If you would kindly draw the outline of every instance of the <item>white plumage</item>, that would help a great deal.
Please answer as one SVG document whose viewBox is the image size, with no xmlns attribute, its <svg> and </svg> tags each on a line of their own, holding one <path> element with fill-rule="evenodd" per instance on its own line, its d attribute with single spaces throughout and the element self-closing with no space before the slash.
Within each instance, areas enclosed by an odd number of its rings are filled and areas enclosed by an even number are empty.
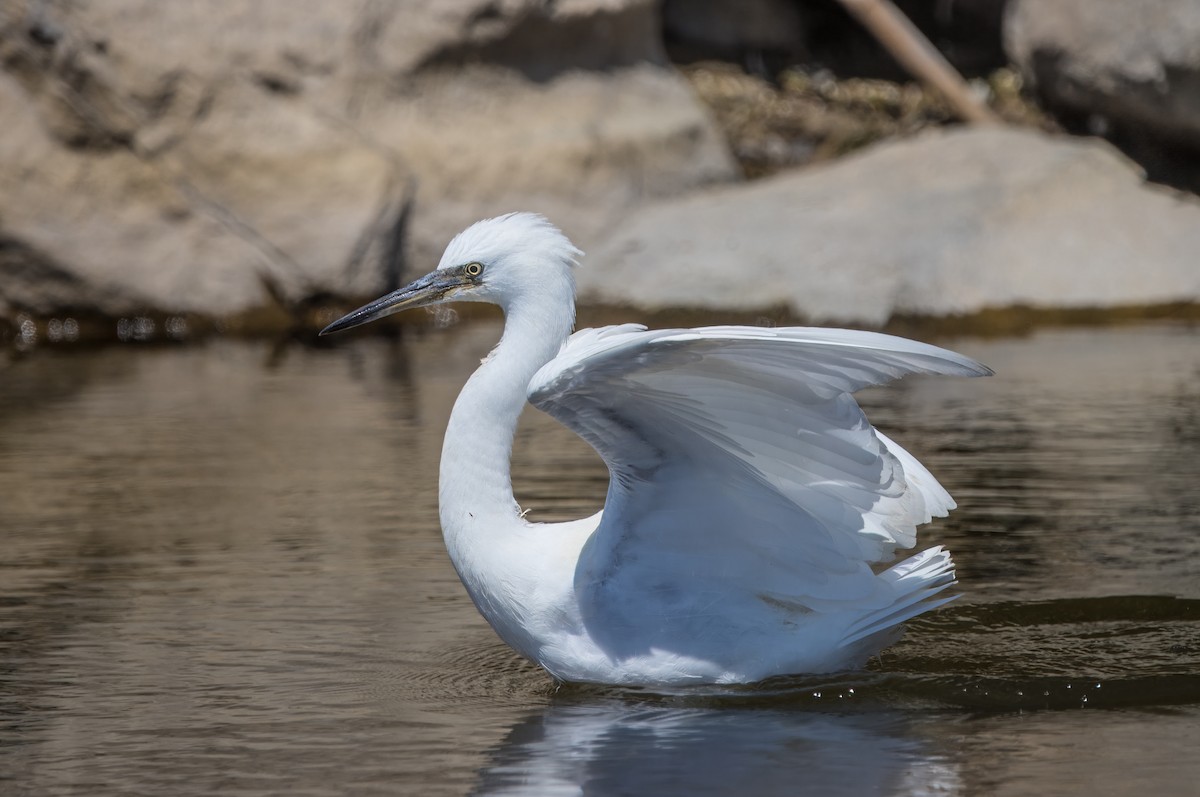
<svg viewBox="0 0 1200 797">
<path fill-rule="evenodd" d="M 563 680 L 652 686 L 753 682 L 770 676 L 853 668 L 898 636 L 901 622 L 951 600 L 941 593 L 955 581 L 952 560 L 937 546 L 877 573 L 880 565 L 916 542 L 916 526 L 955 507 L 951 497 L 916 459 L 871 426 L 850 393 L 913 373 L 977 376 L 991 371 L 966 357 L 932 346 L 883 334 L 838 329 L 722 327 L 662 330 L 626 325 L 570 333 L 574 318 L 573 266 L 580 253 L 543 217 L 520 213 L 479 222 L 452 240 L 437 271 L 331 324 L 326 332 L 352 327 L 407 307 L 450 301 L 488 301 L 502 306 L 507 317 L 502 340 L 464 387 L 451 416 L 443 449 L 440 486 L 441 522 L 451 559 L 477 607 L 507 643 Z M 514 431 L 526 399 L 578 433 L 600 453 L 612 475 L 604 511 L 577 522 L 548 524 L 526 522 L 512 496 L 509 462 Z"/>
</svg>

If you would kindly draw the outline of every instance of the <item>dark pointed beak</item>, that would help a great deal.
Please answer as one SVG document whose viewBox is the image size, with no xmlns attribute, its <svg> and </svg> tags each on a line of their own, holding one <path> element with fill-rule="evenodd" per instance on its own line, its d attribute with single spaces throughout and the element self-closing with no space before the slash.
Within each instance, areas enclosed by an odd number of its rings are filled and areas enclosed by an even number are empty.
<svg viewBox="0 0 1200 797">
<path fill-rule="evenodd" d="M 324 335 L 356 327 L 403 310 L 436 304 L 444 300 L 457 289 L 472 284 L 457 268 L 435 271 L 399 289 L 355 310 L 325 327 L 319 334 Z"/>
</svg>

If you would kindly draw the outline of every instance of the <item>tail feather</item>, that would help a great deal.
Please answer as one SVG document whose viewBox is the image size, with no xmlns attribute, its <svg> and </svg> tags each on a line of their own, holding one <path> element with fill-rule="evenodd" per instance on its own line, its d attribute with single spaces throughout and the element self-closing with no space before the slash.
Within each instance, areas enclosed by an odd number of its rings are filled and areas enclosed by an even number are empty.
<svg viewBox="0 0 1200 797">
<path fill-rule="evenodd" d="M 878 576 L 882 580 L 892 586 L 896 594 L 895 600 L 886 606 L 864 615 L 849 627 L 840 644 L 847 646 L 888 630 L 922 613 L 939 607 L 957 599 L 958 594 L 931 600 L 935 596 L 956 583 L 953 562 L 949 553 L 941 546 L 936 546 L 904 560 Z"/>
</svg>

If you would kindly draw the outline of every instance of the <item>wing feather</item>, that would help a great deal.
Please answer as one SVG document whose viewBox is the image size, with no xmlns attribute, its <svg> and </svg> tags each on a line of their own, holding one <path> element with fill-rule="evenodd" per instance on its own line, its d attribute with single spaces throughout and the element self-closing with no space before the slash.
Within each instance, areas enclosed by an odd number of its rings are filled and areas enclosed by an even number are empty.
<svg viewBox="0 0 1200 797">
<path fill-rule="evenodd" d="M 913 546 L 916 526 L 953 508 L 952 498 L 917 460 L 871 426 L 850 393 L 913 373 L 980 376 L 991 372 L 967 357 L 930 345 L 878 333 L 836 329 L 723 327 L 649 331 L 637 324 L 579 331 L 530 382 L 529 401 L 581 435 L 607 463 L 612 477 L 604 515 L 589 544 L 588 577 L 602 583 L 637 561 L 647 565 L 628 576 L 670 583 L 673 573 L 694 582 L 705 580 L 815 606 L 824 601 L 855 599 L 861 581 L 833 578 L 892 558 L 896 548 Z"/>
</svg>

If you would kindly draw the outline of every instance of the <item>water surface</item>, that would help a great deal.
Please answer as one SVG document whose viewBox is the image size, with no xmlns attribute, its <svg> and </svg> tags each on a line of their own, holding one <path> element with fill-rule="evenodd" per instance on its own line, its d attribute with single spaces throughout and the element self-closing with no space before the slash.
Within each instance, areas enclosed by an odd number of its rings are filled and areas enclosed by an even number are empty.
<svg viewBox="0 0 1200 797">
<path fill-rule="evenodd" d="M 501 646 L 471 606 L 445 556 L 436 519 L 436 472 L 442 432 L 456 391 L 499 334 L 495 323 L 479 322 L 395 340 L 357 339 L 326 349 L 221 341 L 190 347 L 40 350 L 0 366 L 0 794 L 600 794 L 1193 794 L 1200 777 L 1200 448 L 1200 329 L 1185 325 L 1044 331 L 1021 339 L 938 341 L 985 361 L 1000 374 L 989 380 L 915 379 L 860 395 L 870 417 L 928 464 L 960 502 L 959 511 L 923 531 L 922 544 L 944 543 L 954 551 L 964 597 L 950 608 L 911 624 L 908 636 L 861 673 L 780 680 L 755 688 L 664 695 L 558 685 Z M 518 499 L 540 520 L 592 513 L 603 499 L 607 474 L 588 448 L 535 411 L 522 422 L 514 472 Z"/>
</svg>

